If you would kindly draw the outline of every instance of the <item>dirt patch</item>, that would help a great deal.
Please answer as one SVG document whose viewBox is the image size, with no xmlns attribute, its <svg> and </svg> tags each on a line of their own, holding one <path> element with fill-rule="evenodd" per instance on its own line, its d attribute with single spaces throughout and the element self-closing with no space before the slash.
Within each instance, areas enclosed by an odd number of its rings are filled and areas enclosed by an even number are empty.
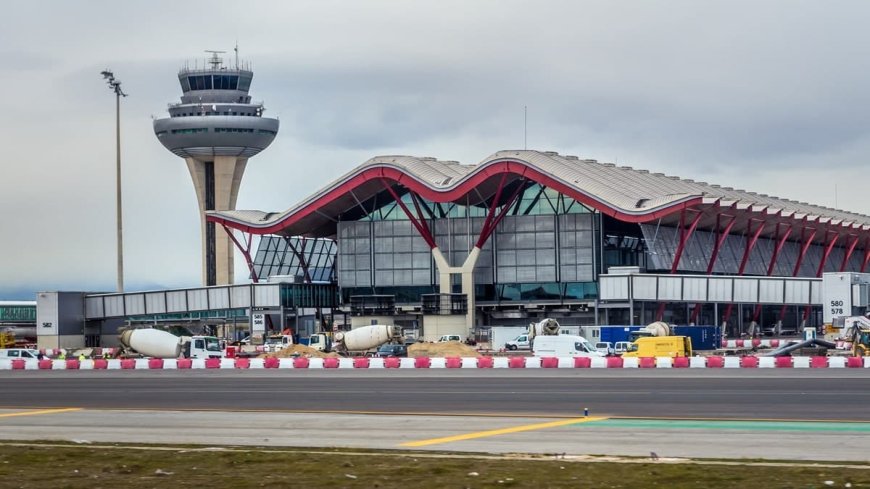
<svg viewBox="0 0 870 489">
<path fill-rule="evenodd" d="M 453 341 L 451 342 L 425 343 L 416 343 L 408 347 L 408 357 L 418 357 L 477 357 L 481 356 L 476 349 L 461 342 Z"/>
<path fill-rule="evenodd" d="M 315 358 L 321 358 L 338 357 L 338 354 L 334 352 L 326 353 L 316 350 L 306 345 L 294 344 L 294 345 L 274 353 L 267 353 L 259 356 L 259 358 L 275 357 L 278 358 L 300 357 Z"/>
</svg>

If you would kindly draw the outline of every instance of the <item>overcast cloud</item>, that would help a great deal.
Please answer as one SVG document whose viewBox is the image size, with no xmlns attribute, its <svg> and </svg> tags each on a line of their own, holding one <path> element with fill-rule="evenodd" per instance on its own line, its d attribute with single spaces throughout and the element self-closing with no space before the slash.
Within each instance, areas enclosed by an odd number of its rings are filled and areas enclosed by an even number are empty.
<svg viewBox="0 0 870 489">
<path fill-rule="evenodd" d="M 281 131 L 272 146 L 249 162 L 237 207 L 282 211 L 340 174 L 378 154 L 407 154 L 476 163 L 495 151 L 523 146 L 523 106 L 528 105 L 530 149 L 552 150 L 830 206 L 868 214 L 866 164 L 870 148 L 870 59 L 867 29 L 870 3 L 861 1 L 442 1 L 388 1 L 320 2 L 116 2 L 6 1 L 0 23 L 0 75 L 5 95 L 0 116 L 3 150 L 0 183 L 0 299 L 27 296 L 34 290 L 112 290 L 114 286 L 114 99 L 98 72 L 111 67 L 131 96 L 123 100 L 122 117 L 126 281 L 129 289 L 199 285 L 200 245 L 195 195 L 184 163 L 161 146 L 151 130 L 151 116 L 164 117 L 167 103 L 178 101 L 177 70 L 185 60 L 205 57 L 203 49 L 231 50 L 237 38 L 242 58 L 254 63 L 253 99 L 265 101 L 268 115 L 281 117 Z M 237 258 L 237 281 L 247 276 L 243 261 Z"/>
</svg>

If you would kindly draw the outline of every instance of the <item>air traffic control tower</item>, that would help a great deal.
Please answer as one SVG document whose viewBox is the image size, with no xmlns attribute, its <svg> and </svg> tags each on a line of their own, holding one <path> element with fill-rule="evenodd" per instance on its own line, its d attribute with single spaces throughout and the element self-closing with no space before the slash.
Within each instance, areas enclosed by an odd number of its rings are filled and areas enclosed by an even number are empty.
<svg viewBox="0 0 870 489">
<path fill-rule="evenodd" d="M 202 233 L 203 261 L 203 285 L 233 284 L 233 247 L 224 229 L 215 229 L 215 223 L 205 221 L 204 212 L 208 210 L 234 210 L 241 181 L 248 159 L 268 147 L 277 134 L 279 127 L 278 119 L 263 117 L 264 107 L 262 103 L 252 102 L 248 92 L 254 74 L 248 65 L 239 63 L 237 55 L 233 66 L 226 66 L 218 51 L 208 51 L 213 54 L 202 65 L 184 66 L 178 75 L 182 90 L 181 103 L 168 105 L 169 118 L 154 120 L 154 131 L 160 142 L 176 155 L 185 159 L 193 180 L 199 204 Z"/>
</svg>

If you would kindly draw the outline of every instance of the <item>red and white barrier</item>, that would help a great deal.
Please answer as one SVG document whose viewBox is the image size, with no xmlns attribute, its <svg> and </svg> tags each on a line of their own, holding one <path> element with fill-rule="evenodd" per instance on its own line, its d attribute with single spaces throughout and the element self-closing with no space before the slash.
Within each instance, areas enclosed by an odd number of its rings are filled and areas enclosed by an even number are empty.
<svg viewBox="0 0 870 489">
<path fill-rule="evenodd" d="M 485 357 L 467 357 L 369 358 L 365 357 L 347 358 L 224 358 L 202 359 L 164 359 L 150 358 L 128 359 L 84 359 L 53 360 L 49 359 L 29 361 L 18 359 L 0 359 L 0 370 L 150 370 L 253 369 L 481 369 L 500 368 L 541 369 L 630 369 L 721 368 L 760 369 L 783 368 L 809 369 L 824 368 L 870 368 L 870 357 L 800 357 L 729 356 L 693 357 L 520 357 Z"/>
</svg>

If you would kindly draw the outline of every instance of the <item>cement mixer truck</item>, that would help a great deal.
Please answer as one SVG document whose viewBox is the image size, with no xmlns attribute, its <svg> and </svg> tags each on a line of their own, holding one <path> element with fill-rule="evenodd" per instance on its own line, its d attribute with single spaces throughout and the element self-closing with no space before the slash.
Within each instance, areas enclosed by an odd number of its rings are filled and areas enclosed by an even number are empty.
<svg viewBox="0 0 870 489">
<path fill-rule="evenodd" d="M 404 339 L 402 328 L 397 326 L 389 325 L 370 325 L 353 329 L 349 331 L 335 333 L 333 339 L 332 345 L 334 350 L 342 354 L 348 354 L 352 352 L 363 352 L 375 349 L 384 344 L 391 343 L 401 344 Z"/>
<path fill-rule="evenodd" d="M 661 321 L 656 321 L 636 331 L 630 332 L 629 337 L 630 341 L 633 342 L 639 338 L 652 337 L 660 337 L 671 336 L 673 333 L 672 329 L 669 324 Z"/>
<path fill-rule="evenodd" d="M 536 323 L 530 323 L 528 332 L 517 337 L 512 340 L 505 343 L 505 347 L 509 350 L 528 349 L 533 349 L 535 336 L 557 336 L 560 332 L 560 324 L 554 319 L 550 318 L 546 318 Z"/>
<path fill-rule="evenodd" d="M 220 341 L 214 336 L 176 336 L 166 331 L 155 329 L 131 329 L 122 332 L 120 336 L 120 342 L 126 349 L 133 350 L 141 355 L 158 358 L 219 358 L 224 356 Z"/>
</svg>

